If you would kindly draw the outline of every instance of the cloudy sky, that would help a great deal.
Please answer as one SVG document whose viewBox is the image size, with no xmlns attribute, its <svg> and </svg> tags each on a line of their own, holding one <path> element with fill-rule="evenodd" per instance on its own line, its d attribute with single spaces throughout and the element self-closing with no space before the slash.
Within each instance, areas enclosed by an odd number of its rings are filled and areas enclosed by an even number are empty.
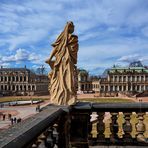
<svg viewBox="0 0 148 148">
<path fill-rule="evenodd" d="M 78 67 L 86 69 L 91 73 L 99 74 L 103 72 L 103 70 L 110 67 L 114 64 L 119 65 L 127 65 L 130 61 L 141 60 L 146 65 L 148 65 L 148 0 L 0 0 L 0 65 L 6 67 L 24 67 L 25 64 L 29 68 L 35 68 L 43 64 L 47 67 L 49 66 L 43 63 L 48 58 L 51 51 L 52 50 L 51 45 L 55 40 L 58 35 L 63 29 L 67 21 L 73 21 L 75 25 L 75 34 L 77 34 L 79 38 Z"/>
</svg>

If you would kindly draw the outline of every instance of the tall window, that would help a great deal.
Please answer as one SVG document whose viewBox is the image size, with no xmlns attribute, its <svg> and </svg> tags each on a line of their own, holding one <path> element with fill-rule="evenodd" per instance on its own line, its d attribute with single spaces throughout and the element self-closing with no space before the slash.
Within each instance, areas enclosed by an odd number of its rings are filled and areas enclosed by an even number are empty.
<svg viewBox="0 0 148 148">
<path fill-rule="evenodd" d="M 18 81 L 18 76 L 16 76 L 16 81 Z"/>
<path fill-rule="evenodd" d="M 15 77 L 13 75 L 12 80 L 13 81 L 15 81 Z"/>
<path fill-rule="evenodd" d="M 132 80 L 130 78 L 132 77 L 128 76 L 128 81 Z"/>
<path fill-rule="evenodd" d="M 124 82 L 126 82 L 126 76 L 124 76 L 123 79 Z"/>
<path fill-rule="evenodd" d="M 22 76 L 20 76 L 20 81 L 22 81 Z"/>
<path fill-rule="evenodd" d="M 135 76 L 132 76 L 132 81 L 135 81 Z"/>
<path fill-rule="evenodd" d="M 139 81 L 139 76 L 137 76 L 137 81 Z"/>
<path fill-rule="evenodd" d="M 13 84 L 12 88 L 13 92 L 15 90 L 15 86 Z"/>
<path fill-rule="evenodd" d="M 119 82 L 123 81 L 122 80 L 122 76 L 119 76 Z"/>
<path fill-rule="evenodd" d="M 117 82 L 117 76 L 115 76 L 115 82 Z"/>
<path fill-rule="evenodd" d="M 20 85 L 20 89 L 22 92 L 22 85 Z"/>
<path fill-rule="evenodd" d="M 144 81 L 144 76 L 141 76 L 141 81 Z"/>
</svg>

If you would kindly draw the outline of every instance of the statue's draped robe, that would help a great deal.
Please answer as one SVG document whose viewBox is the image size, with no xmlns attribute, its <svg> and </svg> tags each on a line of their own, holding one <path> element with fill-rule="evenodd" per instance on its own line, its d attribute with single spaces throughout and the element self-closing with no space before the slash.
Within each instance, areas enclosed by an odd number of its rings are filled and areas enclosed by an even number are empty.
<svg viewBox="0 0 148 148">
<path fill-rule="evenodd" d="M 76 71 L 75 65 L 77 62 L 78 41 L 78 37 L 74 35 L 68 33 L 68 27 L 67 25 L 65 29 L 58 38 L 56 42 L 51 46 L 53 46 L 55 51 L 56 51 L 54 57 L 55 55 L 55 60 L 50 62 L 52 63 L 49 65 L 51 66 L 52 70 L 50 74 L 50 87 L 51 103 L 53 103 L 57 105 L 70 105 L 75 103 L 76 101 L 75 75 Z"/>
</svg>

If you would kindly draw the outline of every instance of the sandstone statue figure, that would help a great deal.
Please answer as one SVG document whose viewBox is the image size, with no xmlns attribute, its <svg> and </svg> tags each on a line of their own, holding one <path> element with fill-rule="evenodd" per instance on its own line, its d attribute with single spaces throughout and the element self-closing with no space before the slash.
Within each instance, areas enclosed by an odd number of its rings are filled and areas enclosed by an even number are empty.
<svg viewBox="0 0 148 148">
<path fill-rule="evenodd" d="M 67 22 L 63 32 L 59 35 L 55 42 L 55 43 L 52 44 L 53 48 L 53 49 L 50 55 L 49 59 L 46 60 L 46 64 L 47 63 L 50 65 L 51 69 L 51 71 L 48 76 L 50 77 L 50 85 L 49 87 L 51 103 L 58 105 L 71 105 L 75 103 L 76 101 L 76 84 L 75 80 L 76 70 L 77 59 L 78 45 L 78 38 L 77 36 L 72 34 L 74 31 L 74 26 L 73 22 Z"/>
</svg>

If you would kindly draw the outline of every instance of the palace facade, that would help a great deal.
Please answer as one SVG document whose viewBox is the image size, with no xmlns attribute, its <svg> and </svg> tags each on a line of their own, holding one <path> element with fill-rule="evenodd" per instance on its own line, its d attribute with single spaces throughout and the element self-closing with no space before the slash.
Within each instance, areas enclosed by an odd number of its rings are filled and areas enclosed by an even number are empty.
<svg viewBox="0 0 148 148">
<path fill-rule="evenodd" d="M 140 93 L 147 91 L 148 91 L 148 69 L 147 67 L 142 65 L 141 62 L 137 61 L 139 62 L 135 62 L 131 63 L 128 67 L 117 67 L 115 66 L 111 68 L 106 70 L 106 75 L 102 77 L 101 77 L 97 80 L 95 80 L 89 81 L 90 89 L 88 89 L 98 93 L 99 93 L 100 96 L 117 96 L 122 95 L 129 96 L 133 96 Z M 81 81 L 77 83 L 81 83 L 78 85 L 82 85 L 81 90 L 87 91 L 83 85 L 81 84 L 86 84 L 85 85 L 89 82 L 87 80 L 85 83 L 85 81 L 82 83 Z M 89 77 L 87 73 L 87 78 Z"/>
<path fill-rule="evenodd" d="M 79 69 L 78 72 L 78 93 L 91 93 L 98 92 L 99 90 L 99 83 L 98 79 L 94 79 L 90 77 L 88 72 L 87 71 L 83 69 Z"/>
<path fill-rule="evenodd" d="M 5 68 L 1 67 L 0 70 L 0 94 L 3 95 L 37 95 L 41 95 L 48 94 L 48 87 L 49 81 L 47 76 L 43 75 L 37 75 L 30 70 L 25 67 L 26 68 Z"/>
</svg>

